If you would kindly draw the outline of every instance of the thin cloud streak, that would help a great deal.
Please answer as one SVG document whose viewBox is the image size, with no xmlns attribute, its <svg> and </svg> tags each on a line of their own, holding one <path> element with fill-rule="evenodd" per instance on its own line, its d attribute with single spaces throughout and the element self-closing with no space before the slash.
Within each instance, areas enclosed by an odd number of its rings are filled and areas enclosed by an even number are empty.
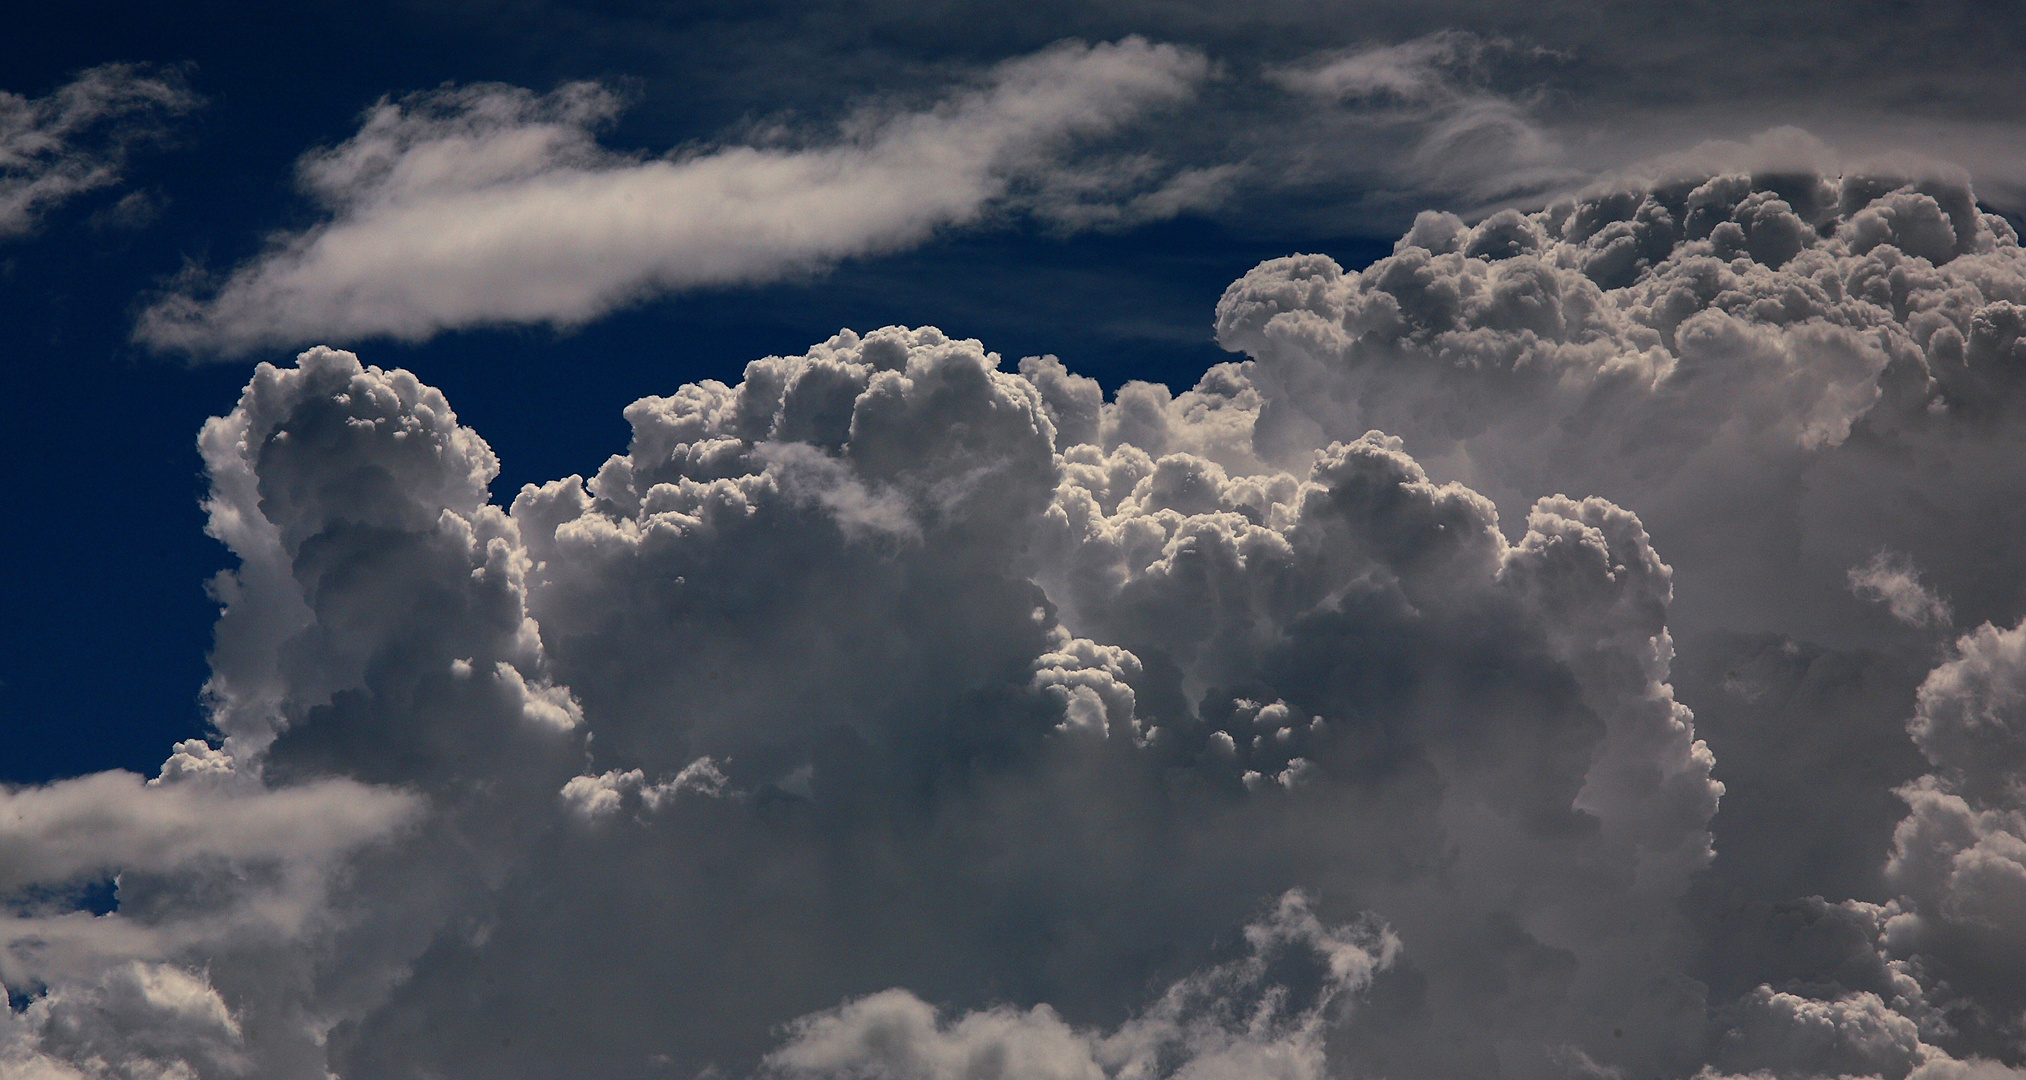
<svg viewBox="0 0 2026 1080">
<path fill-rule="evenodd" d="M 805 144 L 735 145 L 644 161 L 598 146 L 593 131 L 618 113 L 619 99 L 601 87 L 580 82 L 544 96 L 498 85 L 445 89 L 375 106 L 355 138 L 302 160 L 301 182 L 332 217 L 235 270 L 213 290 L 192 286 L 162 297 L 142 315 L 135 337 L 157 348 L 228 355 L 306 339 L 426 338 L 444 330 L 503 324 L 578 325 L 656 293 L 765 282 L 808 272 L 850 257 L 895 250 L 1002 209 L 1023 207 L 1065 223 L 1164 214 L 1217 193 L 1216 174 L 1173 173 L 1145 160 L 1070 164 L 1079 144 L 1114 132 L 1157 106 L 1182 101 L 1209 75 L 1209 61 L 1190 50 L 1129 38 L 1114 44 L 1064 44 L 997 66 L 979 88 L 954 93 L 918 112 L 861 111 L 828 140 Z"/>
<path fill-rule="evenodd" d="M 164 135 L 169 118 L 194 110 L 201 102 L 174 73 L 158 73 L 137 65 L 107 64 L 81 72 L 70 82 L 39 99 L 0 91 L 0 240 L 32 233 L 58 206 L 83 194 L 119 183 L 130 151 L 135 144 Z"/>
</svg>

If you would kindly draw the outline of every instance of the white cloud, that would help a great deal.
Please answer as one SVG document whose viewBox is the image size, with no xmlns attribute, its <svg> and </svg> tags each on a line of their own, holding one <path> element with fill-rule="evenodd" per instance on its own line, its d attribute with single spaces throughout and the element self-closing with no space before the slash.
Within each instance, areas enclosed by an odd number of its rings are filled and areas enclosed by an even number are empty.
<svg viewBox="0 0 2026 1080">
<path fill-rule="evenodd" d="M 1918 571 L 1907 557 L 1881 551 L 1866 563 L 1850 568 L 1849 575 L 1851 588 L 1860 595 L 1884 603 L 1894 618 L 1913 626 L 1945 626 L 1951 621 L 1951 608 L 1947 601 L 1931 590 L 1920 584 Z"/>
<path fill-rule="evenodd" d="M 661 808 L 662 804 L 686 793 L 714 797 L 726 794 L 729 782 L 718 763 L 706 755 L 687 765 L 670 778 L 649 784 L 642 770 L 609 770 L 601 774 L 573 776 L 560 790 L 560 797 L 571 810 L 586 820 L 595 820 L 616 813 L 631 795 L 650 813 Z"/>
<path fill-rule="evenodd" d="M 934 106 L 910 113 L 863 109 L 826 139 L 727 146 L 644 160 L 601 148 L 592 132 L 619 110 L 615 96 L 592 84 L 574 84 L 544 96 L 500 85 L 445 89 L 374 107 L 353 139 L 303 158 L 300 180 L 331 217 L 235 270 L 213 289 L 171 294 L 144 313 L 136 337 L 156 347 L 225 355 L 309 339 L 424 338 L 446 329 L 516 323 L 573 326 L 656 293 L 769 281 L 823 267 L 841 259 L 902 248 L 1012 205 L 1025 204 L 1066 221 L 1174 212 L 1215 187 L 1209 174 L 1187 173 L 1166 179 L 1157 162 L 1097 162 L 1074 184 L 1067 167 L 1083 143 L 1109 135 L 1154 107 L 1184 100 L 1207 74 L 1208 62 L 1195 52 L 1129 37 L 1115 44 L 1062 45 L 994 67 L 975 88 L 954 90 Z"/>
<path fill-rule="evenodd" d="M 32 231 L 52 209 L 79 195 L 118 183 L 129 151 L 139 141 L 160 136 L 167 118 L 195 109 L 199 101 L 176 76 L 130 65 L 110 64 L 86 70 L 45 97 L 29 98 L 0 90 L 0 239 Z"/>
</svg>

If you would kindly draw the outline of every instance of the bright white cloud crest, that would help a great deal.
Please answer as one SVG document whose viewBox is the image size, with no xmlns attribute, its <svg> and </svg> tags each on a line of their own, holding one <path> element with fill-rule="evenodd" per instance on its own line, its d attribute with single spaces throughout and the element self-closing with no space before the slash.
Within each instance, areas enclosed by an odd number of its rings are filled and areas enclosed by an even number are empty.
<svg viewBox="0 0 2026 1080">
<path fill-rule="evenodd" d="M 777 1075 L 809 1078 L 1495 1076 L 2013 1077 L 2021 1034 L 2020 596 L 1963 585 L 2014 571 L 2015 549 L 1950 541 L 2015 509 L 2021 427 L 2015 371 L 2026 254 L 1959 184 L 1730 175 L 1594 192 L 1533 214 L 1421 218 L 1392 256 L 1357 274 L 1315 255 L 1268 262 L 1231 287 L 1217 313 L 1222 340 L 1251 357 L 1213 368 L 1188 392 L 1135 382 L 1109 396 L 1050 356 L 1017 364 L 930 327 L 853 333 L 628 406 L 632 442 L 596 470 L 488 500 L 497 459 L 432 387 L 329 348 L 257 370 L 236 409 L 204 429 L 211 531 L 234 551 L 208 693 L 223 748 L 185 743 L 154 785 L 115 775 L 11 792 L 4 980 L 23 1004 L 0 1026 L 0 1062 L 23 1075 L 269 1077 Z M 1758 659 L 1695 678 L 1719 717 L 1772 700 L 1780 666 L 1817 654 L 1826 711 L 1845 681 L 1829 660 L 1933 664 L 1928 575 L 1975 621 L 1899 714 L 1928 770 L 1870 786 L 1901 797 L 1859 861 L 1871 892 L 1744 897 L 1754 867 L 1724 862 L 1725 814 L 1801 845 L 1879 811 L 1834 783 L 1863 763 L 1789 739 L 1768 751 L 1830 820 L 1737 807 L 1677 685 L 1676 637 L 1757 634 Z M 562 142 L 534 130 L 475 177 L 472 154 L 331 158 L 333 174 L 463 195 L 572 144 L 569 97 L 549 100 Z M 117 912 L 92 917 L 64 890 L 117 872 Z M 1145 65 L 1151 48 L 1056 53 L 1056 62 Z M 92 816 L 74 808 L 86 789 L 160 812 Z M 1810 653 L 1790 637 L 1834 625 L 1845 638 Z"/>
</svg>

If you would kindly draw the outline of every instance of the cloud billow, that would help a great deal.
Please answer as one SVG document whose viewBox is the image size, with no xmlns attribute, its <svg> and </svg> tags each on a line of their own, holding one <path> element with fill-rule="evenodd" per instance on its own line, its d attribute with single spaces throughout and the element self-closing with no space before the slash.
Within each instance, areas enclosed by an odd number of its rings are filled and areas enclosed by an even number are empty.
<svg viewBox="0 0 2026 1080">
<path fill-rule="evenodd" d="M 1052 357 L 1002 358 L 931 327 L 853 332 L 628 406 L 631 442 L 594 471 L 488 499 L 498 460 L 435 388 L 327 347 L 255 371 L 236 409 L 204 429 L 210 531 L 233 550 L 207 696 L 221 744 L 184 743 L 153 783 L 118 773 L 10 792 L 4 981 L 25 1004 L 0 1019 L 0 1065 L 33 1077 L 384 1076 L 1137 1077 L 2016 1076 L 2022 649 L 2014 599 L 1963 589 L 2017 555 L 1949 540 L 2001 510 L 2011 472 L 1934 481 L 1946 455 L 2002 464 L 2018 430 L 2009 363 L 2020 248 L 1958 185 L 1705 175 L 1467 223 L 1432 214 L 1361 275 L 1314 256 L 1267 262 L 1225 294 L 1219 332 L 1251 358 L 1215 366 L 1189 391 L 1131 382 L 1111 396 Z M 1885 782 L 1808 740 L 1763 733 L 1746 791 L 1771 772 L 1823 806 L 1805 819 L 1725 793 L 1724 748 L 1676 693 L 1685 671 L 1729 732 L 1744 714 L 1792 727 L 1844 717 L 1914 770 Z M 1830 854 L 1836 873 L 1772 872 L 1787 844 Z M 117 910 L 91 917 L 73 893 L 117 872 Z M 86 788 L 145 810 L 93 818 L 76 809 Z M 1780 836 L 1727 857 L 1727 822 Z M 1926 579 L 1982 626 L 1959 636 Z M 1825 646 L 1795 640 L 1835 617 L 1851 632 Z M 1677 665 L 1681 625 L 1717 642 Z M 1864 686 L 1903 702 L 1849 707 Z M 1923 483 L 1920 515 L 1892 501 Z"/>
</svg>

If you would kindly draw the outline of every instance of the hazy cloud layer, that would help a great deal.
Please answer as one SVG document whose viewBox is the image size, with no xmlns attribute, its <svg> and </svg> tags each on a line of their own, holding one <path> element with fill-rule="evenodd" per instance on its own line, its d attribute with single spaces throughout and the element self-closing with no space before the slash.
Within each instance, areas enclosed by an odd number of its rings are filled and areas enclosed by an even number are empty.
<svg viewBox="0 0 2026 1080">
<path fill-rule="evenodd" d="M 136 143 L 162 136 L 167 119 L 195 108 L 199 101 L 176 74 L 158 72 L 131 65 L 111 64 L 89 69 L 42 98 L 30 98 L 0 90 L 0 240 L 32 231 L 50 211 L 79 195 L 118 183 L 128 154 Z"/>
<path fill-rule="evenodd" d="M 7 793 L 15 815 L 0 1062 L 31 1077 L 769 1076 L 798 1078 L 1388 1076 L 2017 1078 L 2026 902 L 2026 598 L 2016 594 L 2020 422 L 2014 339 L 2026 324 L 2026 253 L 1958 178 L 1710 174 L 1601 188 L 1532 214 L 1421 217 L 1390 258 L 1355 274 L 1318 255 L 1269 261 L 1231 287 L 1216 313 L 1222 341 L 1250 356 L 1214 367 L 1188 392 L 1131 382 L 1110 396 L 1053 357 L 1003 358 L 929 327 L 852 333 L 629 405 L 632 441 L 598 468 L 489 501 L 498 460 L 433 387 L 326 347 L 256 370 L 237 407 L 203 431 L 210 531 L 232 549 L 208 695 L 221 745 L 183 743 L 153 785 L 117 773 Z M 93 917 L 80 891 L 113 873 L 117 911 Z M 1340 67 L 1330 85 L 1397 75 Z"/>
<path fill-rule="evenodd" d="M 1115 44 L 1065 44 L 1002 64 L 924 108 L 866 105 L 833 132 L 687 150 L 647 160 L 600 147 L 594 130 L 617 114 L 621 102 L 604 88 L 580 82 L 545 95 L 499 85 L 442 89 L 374 106 L 353 138 L 301 161 L 300 183 L 329 213 L 327 222 L 290 237 L 213 284 L 173 293 L 146 310 L 135 333 L 155 347 L 226 355 L 308 339 L 425 338 L 445 329 L 518 323 L 573 326 L 656 293 L 768 281 L 921 242 L 937 230 L 1019 207 L 1075 227 L 1167 216 L 1218 194 L 1221 172 L 1177 172 L 1154 159 L 1086 154 L 1083 149 L 1152 110 L 1184 100 L 1208 74 L 1209 63 L 1194 51 L 1128 38 Z"/>
</svg>

